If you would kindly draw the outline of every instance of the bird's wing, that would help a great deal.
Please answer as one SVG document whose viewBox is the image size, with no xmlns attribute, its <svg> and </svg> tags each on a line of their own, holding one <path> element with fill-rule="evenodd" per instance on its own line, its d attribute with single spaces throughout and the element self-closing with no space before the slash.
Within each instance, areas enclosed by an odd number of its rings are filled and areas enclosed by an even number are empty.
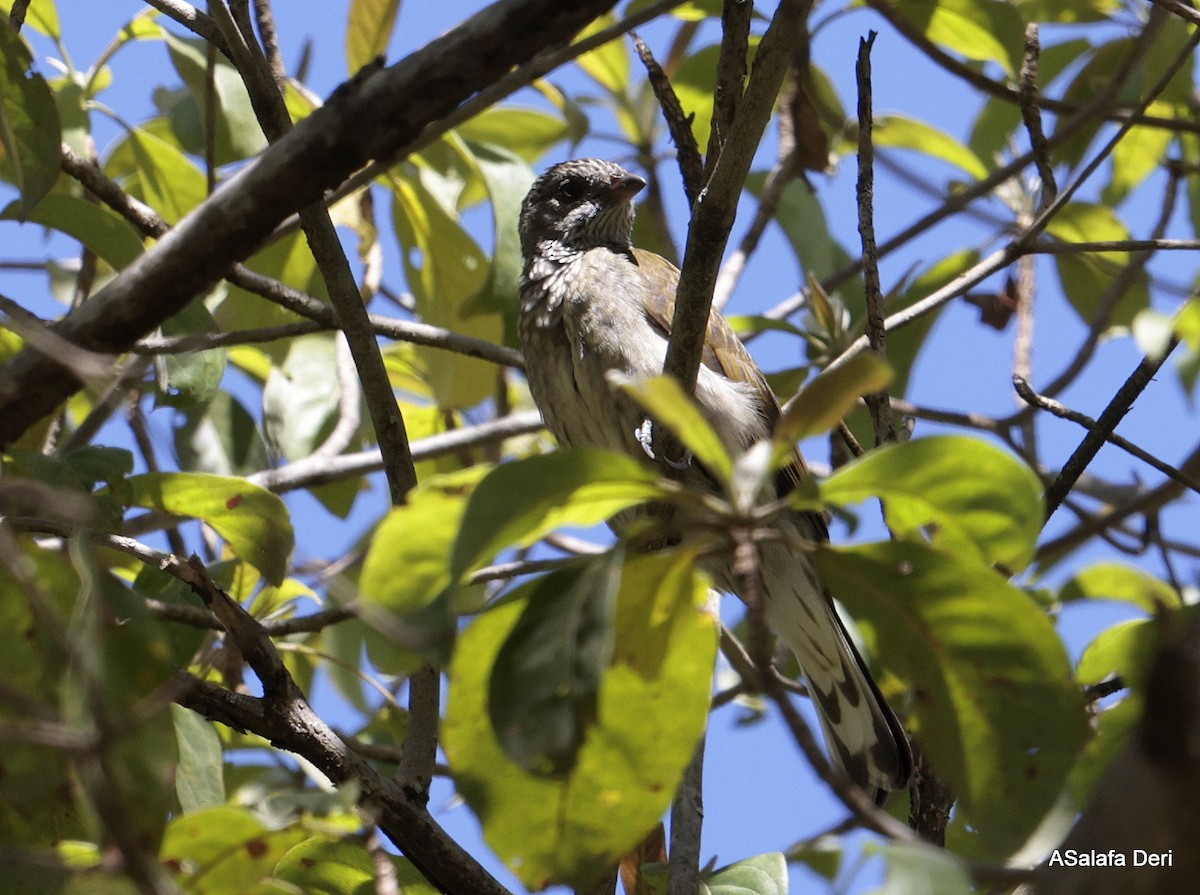
<svg viewBox="0 0 1200 895">
<path fill-rule="evenodd" d="M 710 313 L 702 362 L 706 367 L 732 381 L 747 383 L 753 387 L 758 398 L 759 408 L 769 430 L 773 431 L 781 414 L 779 402 L 752 356 L 721 314 L 715 310 Z M 657 254 L 633 248 L 633 259 L 649 282 L 650 288 L 643 293 L 647 319 L 666 337 L 670 336 L 675 304 L 675 296 L 680 273 L 676 267 Z M 793 489 L 807 474 L 807 468 L 798 450 L 794 450 L 793 461 L 779 471 L 776 483 L 777 493 L 782 495 Z M 824 531 L 823 520 L 819 530 Z"/>
</svg>

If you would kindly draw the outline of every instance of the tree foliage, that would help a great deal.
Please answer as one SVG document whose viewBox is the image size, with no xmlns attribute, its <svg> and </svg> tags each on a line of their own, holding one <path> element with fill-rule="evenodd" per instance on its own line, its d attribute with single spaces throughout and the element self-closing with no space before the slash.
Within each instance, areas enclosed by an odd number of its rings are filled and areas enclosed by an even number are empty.
<svg viewBox="0 0 1200 895">
<path fill-rule="evenodd" d="M 0 211 L 6 296 L 0 296 L 0 845 L 9 893 L 505 893 L 500 864 L 524 887 L 643 893 L 786 893 L 791 863 L 847 886 L 845 834 L 868 829 L 892 892 L 954 893 L 1021 882 L 1004 868 L 1036 865 L 1105 783 L 1112 758 L 1163 744 L 1141 706 L 1191 704 L 1160 658 L 1185 639 L 1200 546 L 1184 515 L 1200 484 L 1192 405 L 1134 445 L 1114 432 L 1137 398 L 1171 390 L 1193 401 L 1200 367 L 1200 312 L 1191 253 L 1200 248 L 1200 129 L 1193 95 L 1200 16 L 1171 0 L 926 0 L 801 3 L 500 0 L 428 44 L 377 58 L 404 41 L 399 0 L 353 0 L 340 12 L 348 77 L 324 101 L 283 59 L 270 3 L 145 3 L 92 60 L 71 51 L 85 21 L 45 0 L 5 2 L 0 34 Z M 720 492 L 697 494 L 642 458 L 552 447 L 529 403 L 515 341 L 518 206 L 537 168 L 581 152 L 619 156 L 653 177 L 634 240 L 685 264 L 680 303 L 695 323 L 733 297 L 741 334 L 779 359 L 768 375 L 785 409 L 774 440 L 730 457 L 674 378 L 620 385 L 713 475 Z M 797 708 L 799 688 L 778 674 L 753 597 L 739 625 L 716 618 L 706 569 L 729 558 L 752 596 L 759 544 L 792 507 L 830 512 L 842 544 L 799 543 L 849 614 L 919 751 L 919 781 L 880 810 L 829 766 Z M 714 869 L 699 857 L 699 765 L 711 713 L 737 701 L 752 724 L 772 716 L 840 802 L 824 833 Z M 957 134 L 939 117 L 871 110 L 871 87 L 906 77 L 860 45 L 856 81 L 824 39 L 845 20 L 861 22 L 922 67 L 909 92 L 962 100 Z M 995 370 L 951 368 L 945 358 L 989 338 L 1010 345 L 1017 409 L 995 411 Z M 435 777 L 444 777 L 478 820 L 490 851 L 464 848 L 427 807 Z M 1072 661 L 1063 616 L 1107 600 L 1128 608 Z M 762 495 L 803 438 L 816 472 L 785 500 Z M 648 503 L 655 509 L 618 540 L 590 537 L 602 521 Z M 858 165 L 857 214 L 839 210 L 834 186 Z M 133 84 L 121 60 L 150 46 L 159 60 Z M 932 365 L 948 383 L 930 402 L 917 380 Z M 883 216 L 884 196 L 914 187 L 919 199 Z M 1083 397 L 1102 411 L 1095 420 L 1061 403 Z M 683 535 L 663 548 L 655 518 Z M 334 694 L 313 711 L 314 685 Z M 947 308 L 976 306 L 979 323 Z"/>
</svg>

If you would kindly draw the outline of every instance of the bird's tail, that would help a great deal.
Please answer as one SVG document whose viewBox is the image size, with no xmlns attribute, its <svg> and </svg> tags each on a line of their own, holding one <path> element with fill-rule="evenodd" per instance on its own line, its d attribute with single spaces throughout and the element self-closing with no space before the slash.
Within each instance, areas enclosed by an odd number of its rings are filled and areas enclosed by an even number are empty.
<svg viewBox="0 0 1200 895">
<path fill-rule="evenodd" d="M 766 621 L 796 656 L 805 676 L 830 751 L 837 764 L 853 780 L 881 801 L 886 792 L 905 788 L 912 774 L 912 756 L 906 734 L 877 686 L 807 558 L 780 545 L 763 545 L 762 562 Z"/>
</svg>

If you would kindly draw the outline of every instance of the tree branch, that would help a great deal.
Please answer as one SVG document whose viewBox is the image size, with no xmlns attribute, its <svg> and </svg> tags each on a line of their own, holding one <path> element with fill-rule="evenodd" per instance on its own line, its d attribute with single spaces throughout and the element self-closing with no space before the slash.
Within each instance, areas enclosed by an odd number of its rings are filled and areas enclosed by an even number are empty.
<svg viewBox="0 0 1200 895">
<path fill-rule="evenodd" d="M 219 280 L 233 263 L 250 256 L 287 214 L 312 203 L 372 158 L 392 157 L 418 138 L 422 130 L 546 46 L 567 40 L 588 22 L 613 5 L 613 0 L 581 0 L 567 5 L 554 0 L 500 0 L 395 65 L 338 89 L 327 103 L 223 185 L 216 193 L 76 311 L 66 315 L 55 331 L 90 351 L 122 352 Z M 26 348 L 0 370 L 0 446 L 9 444 L 79 388 L 79 382 L 48 356 Z"/>
</svg>

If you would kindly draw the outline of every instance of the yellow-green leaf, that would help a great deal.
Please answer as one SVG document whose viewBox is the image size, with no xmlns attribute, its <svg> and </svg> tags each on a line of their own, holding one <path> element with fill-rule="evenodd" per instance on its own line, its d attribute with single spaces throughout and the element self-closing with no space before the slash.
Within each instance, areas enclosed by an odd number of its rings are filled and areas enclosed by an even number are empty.
<svg viewBox="0 0 1200 895">
<path fill-rule="evenodd" d="M 790 443 L 811 435 L 830 430 L 854 408 L 860 396 L 881 390 L 889 384 L 893 375 L 886 361 L 874 354 L 864 352 L 855 356 L 837 368 L 821 373 L 806 385 L 796 397 L 789 401 L 776 428 L 776 440 Z"/>
<path fill-rule="evenodd" d="M 410 493 L 408 504 L 392 510 L 377 528 L 366 557 L 360 582 L 362 598 L 401 616 L 425 607 L 452 583 L 449 559 L 466 505 L 466 496 L 437 489 L 420 488 Z"/>
<path fill-rule="evenodd" d="M 1089 566 L 1077 573 L 1063 588 L 1059 598 L 1064 602 L 1085 599 L 1108 599 L 1126 602 L 1138 607 L 1150 614 L 1155 614 L 1165 609 L 1181 606 L 1180 594 L 1167 583 L 1143 570 L 1125 564 L 1113 562 L 1102 562 Z"/>
<path fill-rule="evenodd" d="M 20 194 L 15 216 L 23 220 L 53 186 L 58 177 L 61 140 L 59 118 L 53 94 L 43 77 L 32 69 L 32 57 L 20 34 L 6 22 L 0 26 L 0 151 L 0 174 L 15 184 Z"/>
<path fill-rule="evenodd" d="M 147 473 L 127 479 L 132 505 L 205 520 L 224 539 L 233 553 L 259 570 L 275 586 L 283 582 L 294 543 L 294 533 L 287 507 L 278 496 L 243 479 L 198 473 Z"/>
<path fill-rule="evenodd" d="M 951 836 L 959 853 L 991 858 L 1005 856 L 1022 844 L 1055 802 L 1086 736 L 1087 720 L 1083 698 L 1073 678 L 1066 650 L 1047 615 L 1023 592 L 969 556 L 950 555 L 916 542 L 895 541 L 838 549 L 825 547 L 813 556 L 822 579 L 873 637 L 873 653 L 882 666 L 900 678 L 911 704 L 897 703 L 909 726 L 960 800 Z"/>
<path fill-rule="evenodd" d="M 874 123 L 873 140 L 876 145 L 913 150 L 955 166 L 974 178 L 981 180 L 987 176 L 987 167 L 973 151 L 948 134 L 933 127 L 922 121 L 897 115 L 888 115 L 877 118 Z"/>
<path fill-rule="evenodd" d="M 1024 24 L 1015 6 L 1001 0 L 906 0 L 895 7 L 896 12 L 919 29 L 932 41 L 957 52 L 971 60 L 998 62 L 1010 77 L 1015 76 L 1020 66 L 1024 43 Z"/>
<path fill-rule="evenodd" d="M 732 460 L 720 439 L 693 399 L 685 393 L 673 377 L 659 376 L 645 381 L 621 383 L 620 387 L 635 398 L 642 408 L 649 412 L 655 422 L 665 425 L 695 457 L 723 483 L 728 483 L 732 473 Z"/>
<path fill-rule="evenodd" d="M 588 729 L 567 780 L 535 776 L 508 758 L 498 743 L 487 713 L 488 680 L 497 654 L 523 611 L 523 601 L 506 602 L 476 619 L 461 636 L 450 667 L 449 699 L 442 737 L 457 787 L 482 823 L 487 842 L 532 891 L 555 882 L 565 882 L 581 889 L 591 885 L 658 822 L 672 797 L 706 722 L 716 645 L 715 621 L 699 610 L 707 597 L 707 583 L 693 571 L 693 556 L 686 552 L 636 556 L 626 563 L 617 600 L 615 648 L 599 690 L 594 723 Z"/>
<path fill-rule="evenodd" d="M 887 446 L 869 453 L 836 472 L 821 485 L 821 496 L 834 503 L 847 504 L 878 496 L 884 503 L 889 524 L 899 537 L 922 541 L 927 533 L 934 545 L 950 553 L 962 553 L 984 563 L 1001 565 L 1011 571 L 1023 570 L 1032 560 L 1044 513 L 1039 481 L 1028 467 L 1004 451 L 978 439 L 960 436 L 939 436 Z"/>
<path fill-rule="evenodd" d="M 598 449 L 568 449 L 499 465 L 472 492 L 453 553 L 452 572 L 455 579 L 509 547 L 528 546 L 563 525 L 590 526 L 606 520 L 622 510 L 662 495 L 653 472 L 634 458 Z"/>
<path fill-rule="evenodd" d="M 610 41 L 579 57 L 577 63 L 583 70 L 608 92 L 615 96 L 622 96 L 627 88 L 629 79 L 629 57 L 624 40 L 618 38 Z M 585 38 L 615 23 L 615 16 L 610 13 L 596 19 L 577 37 L 577 41 Z"/>
<path fill-rule="evenodd" d="M 352 74 L 385 52 L 391 38 L 401 0 L 351 0 L 346 35 L 347 71 Z"/>
</svg>

